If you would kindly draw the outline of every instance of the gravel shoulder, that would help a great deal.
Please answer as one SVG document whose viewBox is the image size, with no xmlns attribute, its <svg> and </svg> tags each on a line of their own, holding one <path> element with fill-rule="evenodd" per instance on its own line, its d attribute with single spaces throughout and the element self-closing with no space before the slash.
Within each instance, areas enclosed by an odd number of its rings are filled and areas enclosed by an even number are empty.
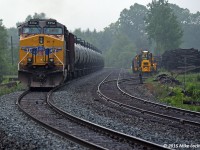
<svg viewBox="0 0 200 150">
<path fill-rule="evenodd" d="M 42 150 L 60 150 L 67 149 L 74 150 L 85 149 L 85 148 L 81 146 L 67 140 L 61 137 L 42 127 L 27 117 L 21 112 L 18 109 L 17 105 L 15 104 L 17 99 L 22 92 L 17 92 L 6 95 L 0 97 L 0 149 L 11 150 L 19 149 L 22 150 L 35 150 L 33 149 Z"/>
</svg>

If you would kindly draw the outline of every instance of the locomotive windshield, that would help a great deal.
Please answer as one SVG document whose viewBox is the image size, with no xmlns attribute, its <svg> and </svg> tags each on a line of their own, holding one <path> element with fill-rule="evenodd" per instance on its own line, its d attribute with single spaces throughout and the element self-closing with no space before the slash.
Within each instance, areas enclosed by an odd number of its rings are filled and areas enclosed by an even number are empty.
<svg viewBox="0 0 200 150">
<path fill-rule="evenodd" d="M 148 60 L 149 58 L 149 53 L 147 52 L 143 52 L 142 55 L 143 60 Z"/>
<path fill-rule="evenodd" d="M 46 27 L 44 29 L 44 34 L 51 34 L 56 35 L 63 34 L 62 28 L 57 28 L 59 27 L 55 28 L 57 27 L 50 27 L 52 28 Z"/>
<path fill-rule="evenodd" d="M 23 30 L 23 34 L 40 34 L 41 32 L 41 28 L 39 27 L 24 27 Z"/>
</svg>

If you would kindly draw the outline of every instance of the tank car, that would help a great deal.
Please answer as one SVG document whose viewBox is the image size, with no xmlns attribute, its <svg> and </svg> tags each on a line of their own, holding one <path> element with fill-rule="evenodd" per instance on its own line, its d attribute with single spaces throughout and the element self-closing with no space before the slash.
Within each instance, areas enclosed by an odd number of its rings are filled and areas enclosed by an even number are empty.
<svg viewBox="0 0 200 150">
<path fill-rule="evenodd" d="M 141 51 L 141 53 L 135 56 L 132 61 L 132 71 L 135 72 L 149 73 L 154 72 L 157 70 L 157 64 L 152 54 L 153 53 L 151 53 L 148 51 Z"/>
<path fill-rule="evenodd" d="M 54 87 L 59 85 L 63 83 L 66 79 L 70 79 L 71 77 L 78 76 L 94 71 L 98 69 L 103 68 L 104 62 L 101 51 L 96 48 L 92 45 L 79 38 L 78 38 L 67 30 L 66 26 L 60 23 L 53 19 L 32 19 L 27 22 L 22 24 L 18 27 L 20 39 L 19 59 L 18 68 L 18 77 L 21 82 L 29 87 Z"/>
</svg>

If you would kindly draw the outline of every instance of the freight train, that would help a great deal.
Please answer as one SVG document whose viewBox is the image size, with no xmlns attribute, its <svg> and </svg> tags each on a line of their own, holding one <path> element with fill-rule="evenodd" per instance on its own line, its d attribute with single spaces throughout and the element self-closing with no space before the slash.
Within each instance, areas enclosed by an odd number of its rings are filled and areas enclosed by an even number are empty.
<svg viewBox="0 0 200 150">
<path fill-rule="evenodd" d="M 68 79 L 88 73 L 95 71 L 104 67 L 104 60 L 101 51 L 92 45 L 79 38 L 78 38 L 67 30 L 66 26 L 60 23 L 53 19 L 31 19 L 31 20 L 18 26 L 18 28 L 20 39 L 19 62 L 18 65 L 18 77 L 21 82 L 29 87 L 55 87 L 61 84 Z"/>
<path fill-rule="evenodd" d="M 141 51 L 141 53 L 135 56 L 132 61 L 132 70 L 134 74 L 134 72 L 149 73 L 157 71 L 157 63 L 154 58 L 152 54 L 153 53 L 151 53 L 148 51 Z"/>
</svg>

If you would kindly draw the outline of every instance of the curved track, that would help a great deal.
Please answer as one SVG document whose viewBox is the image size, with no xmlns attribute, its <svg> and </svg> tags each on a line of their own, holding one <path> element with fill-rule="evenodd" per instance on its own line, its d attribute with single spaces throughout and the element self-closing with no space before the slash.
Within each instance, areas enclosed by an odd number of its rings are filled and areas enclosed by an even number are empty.
<svg viewBox="0 0 200 150">
<path fill-rule="evenodd" d="M 149 149 L 153 149 L 151 150 L 160 149 L 167 149 L 163 147 L 153 143 L 151 143 L 141 139 L 111 130 L 106 128 L 92 123 L 64 112 L 58 108 L 54 105 L 51 97 L 54 91 L 61 87 L 58 87 L 50 91 L 44 91 L 40 92 L 36 91 L 27 91 L 22 94 L 18 99 L 17 104 L 22 111 L 37 122 L 44 126 L 50 130 L 54 131 L 54 132 L 80 144 L 92 149 Z"/>
<path fill-rule="evenodd" d="M 120 85 L 123 81 L 135 79 L 136 78 L 128 79 L 120 79 L 121 70 L 118 75 L 117 79 L 108 80 L 109 77 L 110 79 L 111 74 L 110 74 L 99 84 L 98 89 L 97 91 L 100 97 L 104 98 L 104 99 L 120 106 L 131 110 L 136 111 L 158 117 L 171 120 L 180 122 L 183 124 L 187 124 L 195 126 L 200 127 L 200 113 L 186 110 L 173 107 L 161 104 L 147 100 L 132 95 L 121 88 Z M 112 83 L 114 89 L 116 89 L 116 88 L 121 92 L 121 96 L 112 96 L 112 94 L 109 94 L 109 92 L 111 88 L 106 87 L 103 93 L 102 91 L 103 87 L 101 86 L 105 86 L 105 84 L 109 85 L 109 87 Z M 122 100 L 118 97 L 121 97 L 121 99 L 126 99 L 122 101 Z M 109 96 L 106 96 L 107 91 Z"/>
</svg>

